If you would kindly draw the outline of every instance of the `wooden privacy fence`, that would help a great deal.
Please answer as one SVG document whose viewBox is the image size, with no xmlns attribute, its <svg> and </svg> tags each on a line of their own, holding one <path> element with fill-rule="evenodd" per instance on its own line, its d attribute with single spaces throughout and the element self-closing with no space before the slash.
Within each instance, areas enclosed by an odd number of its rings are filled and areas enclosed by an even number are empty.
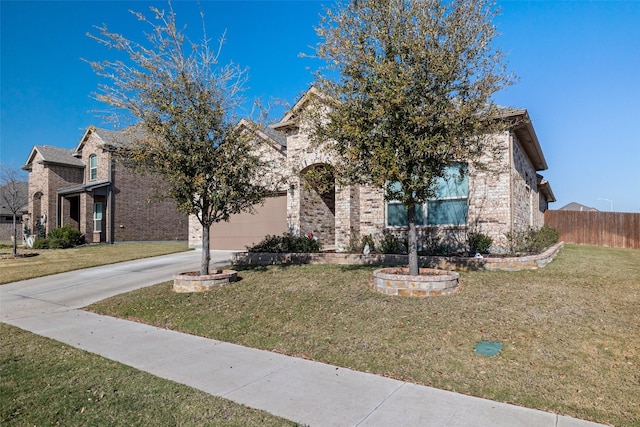
<svg viewBox="0 0 640 427">
<path fill-rule="evenodd" d="M 584 244 L 622 248 L 640 249 L 640 213 L 597 212 L 549 210 L 544 213 L 544 223 L 557 229 L 560 233 L 560 240 L 569 243 Z"/>
</svg>

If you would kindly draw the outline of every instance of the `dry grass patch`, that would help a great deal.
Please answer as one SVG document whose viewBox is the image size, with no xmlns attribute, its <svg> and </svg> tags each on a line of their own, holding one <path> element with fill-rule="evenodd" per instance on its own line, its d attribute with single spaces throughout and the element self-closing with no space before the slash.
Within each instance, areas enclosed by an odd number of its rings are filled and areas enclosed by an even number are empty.
<svg viewBox="0 0 640 427">
<path fill-rule="evenodd" d="M 0 378 L 0 424 L 9 426 L 57 425 L 90 426 L 290 426 L 295 424 L 284 419 L 225 400 L 174 382 L 162 379 L 126 366 L 5 324 L 0 324 Z"/>
<path fill-rule="evenodd" d="M 150 243 L 143 242 L 139 243 L 90 245 L 66 249 L 41 249 L 37 250 L 20 248 L 18 254 L 36 254 L 38 255 L 19 258 L 0 258 L 0 284 L 10 283 L 16 281 L 45 276 L 64 272 L 114 263 L 184 251 L 188 250 L 187 242 L 158 242 Z M 13 251 L 9 248 L 4 247 L 0 249 L 0 254 L 9 254 Z"/>
<path fill-rule="evenodd" d="M 93 306 L 91 310 L 221 340 L 325 362 L 362 371 L 377 373 L 458 392 L 622 426 L 640 425 L 640 315 L 640 251 L 567 245 L 550 265 L 541 270 L 514 272 L 470 272 L 461 274 L 462 290 L 455 295 L 428 299 L 415 299 L 384 296 L 372 291 L 372 268 L 318 265 L 275 267 L 240 271 L 241 281 L 232 286 L 200 294 L 175 294 L 167 283 L 113 298 Z M 474 345 L 482 339 L 503 342 L 504 348 L 498 356 L 490 358 L 474 354 Z"/>
</svg>

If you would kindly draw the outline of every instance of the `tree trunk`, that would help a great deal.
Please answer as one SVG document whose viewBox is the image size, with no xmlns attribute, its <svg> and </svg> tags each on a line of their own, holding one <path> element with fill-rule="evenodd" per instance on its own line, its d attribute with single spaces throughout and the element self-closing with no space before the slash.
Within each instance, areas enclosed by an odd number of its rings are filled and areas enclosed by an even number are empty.
<svg viewBox="0 0 640 427">
<path fill-rule="evenodd" d="M 210 251 L 210 225 L 203 225 L 202 242 L 202 250 L 200 271 L 200 275 L 209 275 Z"/>
<path fill-rule="evenodd" d="M 418 257 L 417 250 L 417 233 L 415 221 L 415 204 L 410 206 L 406 206 L 407 211 L 408 233 L 408 243 L 409 271 L 409 275 L 419 275 Z"/>
<path fill-rule="evenodd" d="M 16 256 L 17 254 L 17 227 L 16 214 L 14 211 L 13 216 L 13 237 L 14 235 L 13 244 L 13 256 Z"/>
</svg>

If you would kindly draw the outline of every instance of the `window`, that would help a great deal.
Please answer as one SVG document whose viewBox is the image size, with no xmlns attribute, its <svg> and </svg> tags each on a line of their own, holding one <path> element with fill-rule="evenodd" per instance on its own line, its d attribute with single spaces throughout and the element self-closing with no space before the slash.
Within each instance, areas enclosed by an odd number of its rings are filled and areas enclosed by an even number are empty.
<svg viewBox="0 0 640 427">
<path fill-rule="evenodd" d="M 445 176 L 436 180 L 436 198 L 430 200 L 426 203 L 416 207 L 416 225 L 463 225 L 467 223 L 468 209 L 468 196 L 469 190 L 467 169 L 466 165 L 455 164 L 445 168 Z M 407 222 L 406 210 L 402 204 L 396 201 L 389 201 L 387 205 L 387 226 L 393 227 L 406 226 Z"/>
<path fill-rule="evenodd" d="M 389 202 L 387 205 L 387 226 L 407 226 L 407 212 L 405 207 L 401 203 L 397 202 Z M 416 225 L 425 225 L 424 218 L 423 210 L 423 206 L 415 206 L 415 219 Z"/>
<path fill-rule="evenodd" d="M 97 156 L 93 153 L 89 158 L 89 171 L 90 175 L 89 179 L 92 180 L 96 180 L 97 178 Z"/>
<path fill-rule="evenodd" d="M 103 210 L 102 206 L 103 207 L 102 203 L 94 203 L 94 210 L 93 215 L 94 225 L 94 229 L 93 227 L 94 232 L 100 232 L 102 229 Z"/>
</svg>

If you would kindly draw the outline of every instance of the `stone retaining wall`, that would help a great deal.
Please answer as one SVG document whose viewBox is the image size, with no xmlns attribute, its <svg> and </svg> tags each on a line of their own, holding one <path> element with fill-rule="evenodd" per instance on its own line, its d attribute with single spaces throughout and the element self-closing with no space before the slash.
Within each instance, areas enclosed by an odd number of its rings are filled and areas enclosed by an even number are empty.
<svg viewBox="0 0 640 427">
<path fill-rule="evenodd" d="M 324 264 L 406 266 L 408 262 L 408 255 L 377 254 L 325 253 L 257 253 L 239 252 L 232 255 L 232 264 L 241 266 L 287 264 Z M 472 258 L 456 257 L 439 257 L 423 256 L 419 257 L 420 267 L 447 270 L 465 271 L 470 270 L 504 270 L 508 271 L 529 270 L 545 267 L 552 260 L 563 246 L 565 242 L 561 242 L 539 254 L 520 257 L 503 258 L 499 257 Z"/>
<path fill-rule="evenodd" d="M 419 275 L 415 276 L 408 274 L 408 268 L 384 268 L 374 271 L 374 287 L 376 291 L 387 295 L 402 296 L 424 297 L 444 295 L 448 295 L 454 293 L 458 288 L 459 274 L 455 272 L 425 268 L 419 268 Z"/>
</svg>

